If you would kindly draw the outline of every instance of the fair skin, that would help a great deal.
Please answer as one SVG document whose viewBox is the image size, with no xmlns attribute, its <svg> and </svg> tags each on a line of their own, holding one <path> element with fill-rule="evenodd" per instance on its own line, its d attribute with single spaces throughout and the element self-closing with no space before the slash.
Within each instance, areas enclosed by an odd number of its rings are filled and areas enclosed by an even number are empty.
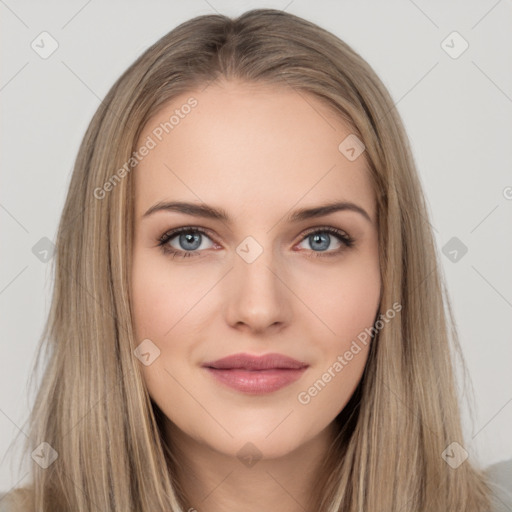
<svg viewBox="0 0 512 512">
<path fill-rule="evenodd" d="M 135 168 L 135 214 L 132 283 L 134 325 L 138 342 L 149 338 L 161 353 L 149 366 L 141 366 L 149 394 L 167 418 L 166 437 L 177 447 L 181 482 L 190 505 L 200 512 L 278 510 L 285 512 L 304 511 L 335 434 L 333 421 L 346 404 L 360 380 L 367 359 L 369 344 L 345 363 L 341 372 L 333 374 L 332 365 L 348 350 L 352 341 L 375 321 L 381 290 L 375 198 L 364 156 L 350 162 L 337 148 L 350 131 L 332 110 L 312 95 L 299 94 L 290 88 L 222 81 L 174 99 L 148 122 L 140 138 L 140 143 L 193 95 L 199 103 Z M 280 353 L 308 364 L 297 381 L 273 392 L 254 394 L 238 391 L 214 379 L 200 364 L 240 352 L 256 355 Z M 229 215 L 229 221 L 161 209 L 144 217 L 151 206 L 166 201 L 187 202 L 222 209 Z M 316 217 L 293 221 L 287 219 L 294 211 L 342 201 L 365 210 L 344 209 Z M 189 258 L 165 254 L 157 241 L 170 230 L 184 226 L 200 227 L 208 232 L 185 238 L 178 234 L 164 243 L 172 250 L 195 253 Z M 331 380 L 305 404 L 297 397 L 309 389 L 331 367 Z M 323 229 L 333 227 L 355 240 L 351 247 Z M 263 252 L 250 263 L 237 252 L 239 245 L 253 254 L 259 246 Z M 248 443 L 243 452 L 255 457 L 256 463 L 244 464 L 238 452 Z M 240 245 L 249 236 L 259 245 Z"/>
</svg>

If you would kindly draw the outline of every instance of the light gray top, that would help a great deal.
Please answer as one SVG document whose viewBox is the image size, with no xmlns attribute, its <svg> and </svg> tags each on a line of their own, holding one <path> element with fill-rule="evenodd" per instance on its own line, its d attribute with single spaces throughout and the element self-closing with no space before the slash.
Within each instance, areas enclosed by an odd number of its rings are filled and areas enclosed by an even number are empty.
<svg viewBox="0 0 512 512">
<path fill-rule="evenodd" d="M 490 512 L 512 512 L 512 459 L 491 465 L 486 471 L 491 481 L 491 487 L 493 492 L 491 500 L 492 505 Z M 0 512 L 17 512 L 8 504 L 8 493 L 0 493 Z"/>
<path fill-rule="evenodd" d="M 491 512 L 512 512 L 512 459 L 492 465 L 487 469 L 487 473 L 491 481 L 491 486 L 493 491 Z"/>
</svg>

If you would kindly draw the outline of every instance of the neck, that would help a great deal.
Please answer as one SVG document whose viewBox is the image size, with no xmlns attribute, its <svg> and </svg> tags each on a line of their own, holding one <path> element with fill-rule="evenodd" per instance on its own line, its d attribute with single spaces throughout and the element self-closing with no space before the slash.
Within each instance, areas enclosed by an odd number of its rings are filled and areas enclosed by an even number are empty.
<svg viewBox="0 0 512 512">
<path fill-rule="evenodd" d="M 280 512 L 312 512 L 318 497 L 318 492 L 325 482 L 324 473 L 326 463 L 335 434 L 334 423 L 315 437 L 284 456 L 272 459 L 252 457 L 251 448 L 247 447 L 248 456 L 241 459 L 220 452 L 192 438 L 167 420 L 166 425 L 166 436 L 172 448 L 177 464 L 177 479 L 186 498 L 185 510 L 192 512 L 227 512 L 243 510 L 247 512 L 259 512 L 263 510 L 280 510 Z"/>
</svg>

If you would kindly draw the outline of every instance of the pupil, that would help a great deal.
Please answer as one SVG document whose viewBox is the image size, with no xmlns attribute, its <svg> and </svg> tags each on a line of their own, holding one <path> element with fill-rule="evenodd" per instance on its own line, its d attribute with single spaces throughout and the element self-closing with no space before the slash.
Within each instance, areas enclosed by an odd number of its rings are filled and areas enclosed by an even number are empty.
<svg viewBox="0 0 512 512">
<path fill-rule="evenodd" d="M 328 248 L 329 244 L 329 237 L 327 234 L 323 234 L 319 235 L 320 234 L 314 234 L 316 235 L 312 235 L 312 237 L 314 241 L 313 245 L 316 245 L 317 248 L 321 250 L 325 250 Z"/>
<path fill-rule="evenodd" d="M 192 247 L 187 247 L 186 251 L 187 250 L 196 249 L 200 246 L 199 238 L 200 240 L 200 234 L 196 233 L 197 234 L 182 234 L 180 237 L 180 243 L 185 244 L 183 245 L 187 246 L 187 244 L 193 244 L 194 246 Z M 194 244 L 194 238 L 195 240 L 195 246 Z"/>
</svg>

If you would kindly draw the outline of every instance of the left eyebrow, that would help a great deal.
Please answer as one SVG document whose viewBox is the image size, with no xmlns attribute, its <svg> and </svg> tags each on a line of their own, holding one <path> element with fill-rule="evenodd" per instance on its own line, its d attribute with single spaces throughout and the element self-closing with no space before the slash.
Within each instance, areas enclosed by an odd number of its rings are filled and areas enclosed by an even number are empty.
<svg viewBox="0 0 512 512">
<path fill-rule="evenodd" d="M 290 222 L 295 222 L 327 215 L 339 211 L 353 211 L 360 214 L 371 223 L 372 221 L 368 213 L 362 207 L 350 202 L 335 202 L 315 207 L 300 209 L 291 214 L 287 219 Z"/>
<path fill-rule="evenodd" d="M 164 201 L 156 204 L 149 208 L 143 215 L 144 218 L 158 211 L 172 211 L 198 217 L 202 217 L 231 223 L 231 219 L 225 210 L 204 204 L 199 204 L 184 202 L 168 201 Z M 321 217 L 339 211 L 353 211 L 360 214 L 371 223 L 372 221 L 368 213 L 362 207 L 350 202 L 343 201 L 330 203 L 313 207 L 295 210 L 292 214 L 287 217 L 287 222 L 299 222 L 307 219 Z"/>
</svg>

